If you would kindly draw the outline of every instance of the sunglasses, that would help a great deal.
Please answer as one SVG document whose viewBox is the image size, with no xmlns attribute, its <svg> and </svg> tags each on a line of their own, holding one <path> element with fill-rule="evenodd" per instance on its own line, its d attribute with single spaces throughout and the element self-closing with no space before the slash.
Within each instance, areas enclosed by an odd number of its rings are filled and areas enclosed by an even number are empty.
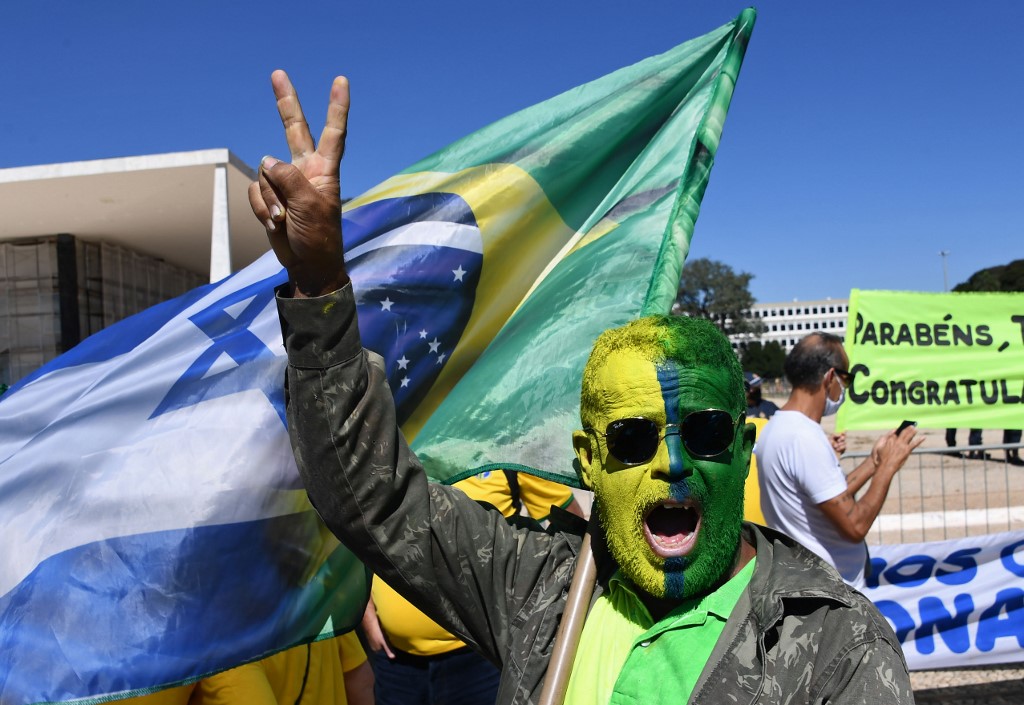
<svg viewBox="0 0 1024 705">
<path fill-rule="evenodd" d="M 631 466 L 646 463 L 656 455 L 662 439 L 668 435 L 678 435 L 689 454 L 701 458 L 710 458 L 725 452 L 732 443 L 738 419 L 734 419 L 727 411 L 712 409 L 690 412 L 680 423 L 661 426 L 649 419 L 641 417 L 619 419 L 610 422 L 603 434 L 591 427 L 584 430 L 605 437 L 609 454 L 624 465 Z"/>
<path fill-rule="evenodd" d="M 854 377 L 854 373 L 844 369 L 840 368 L 833 368 L 836 375 L 848 387 L 852 381 Z"/>
</svg>

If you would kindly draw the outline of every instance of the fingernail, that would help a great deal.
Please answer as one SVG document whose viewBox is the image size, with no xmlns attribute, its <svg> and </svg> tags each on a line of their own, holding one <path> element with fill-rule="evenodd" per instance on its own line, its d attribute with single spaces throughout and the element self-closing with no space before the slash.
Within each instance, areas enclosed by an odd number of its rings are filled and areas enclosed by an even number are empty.
<svg viewBox="0 0 1024 705">
<path fill-rule="evenodd" d="M 276 221 L 281 219 L 283 212 L 279 205 L 275 204 L 270 208 L 271 216 L 272 220 Z"/>
<path fill-rule="evenodd" d="M 269 219 L 265 221 L 265 226 L 269 233 L 270 232 L 274 231 L 276 228 L 276 226 L 272 219 Z"/>
<path fill-rule="evenodd" d="M 262 158 L 260 164 L 261 168 L 265 170 L 273 168 L 276 164 L 280 161 L 271 156 L 267 155 Z"/>
</svg>

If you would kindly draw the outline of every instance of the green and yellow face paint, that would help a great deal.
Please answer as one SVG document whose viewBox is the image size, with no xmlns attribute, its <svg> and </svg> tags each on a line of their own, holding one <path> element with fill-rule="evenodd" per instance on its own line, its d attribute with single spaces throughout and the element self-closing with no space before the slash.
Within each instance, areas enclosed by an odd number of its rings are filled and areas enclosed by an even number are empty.
<svg viewBox="0 0 1024 705">
<path fill-rule="evenodd" d="M 743 488 L 751 450 L 740 425 L 733 423 L 727 449 L 711 457 L 696 456 L 675 430 L 690 413 L 714 409 L 727 411 L 733 421 L 742 414 L 743 394 L 738 364 L 724 339 L 709 339 L 713 345 L 725 344 L 728 357 L 721 365 L 716 357 L 686 355 L 666 356 L 675 349 L 664 341 L 679 343 L 677 330 L 660 330 L 654 320 L 655 346 L 638 346 L 636 341 L 604 351 L 596 363 L 593 356 L 584 380 L 584 426 L 591 430 L 577 433 L 577 450 L 586 449 L 580 456 L 584 479 L 594 490 L 597 509 L 613 556 L 632 583 L 655 597 L 678 599 L 704 594 L 715 587 L 731 567 L 739 544 L 743 510 Z M 604 431 L 615 420 L 644 418 L 656 423 L 662 437 L 653 456 L 644 462 L 627 465 L 609 451 Z M 650 318 L 630 325 L 650 324 Z"/>
</svg>

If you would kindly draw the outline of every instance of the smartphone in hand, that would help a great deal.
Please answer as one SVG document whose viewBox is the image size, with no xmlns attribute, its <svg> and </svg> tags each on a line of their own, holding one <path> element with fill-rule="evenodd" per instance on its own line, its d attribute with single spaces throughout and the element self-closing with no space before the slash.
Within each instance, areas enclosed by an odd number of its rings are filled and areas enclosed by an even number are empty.
<svg viewBox="0 0 1024 705">
<path fill-rule="evenodd" d="M 904 420 L 896 430 L 896 434 L 897 436 L 901 433 L 907 428 L 911 426 L 917 426 L 917 422 L 909 420 Z"/>
</svg>

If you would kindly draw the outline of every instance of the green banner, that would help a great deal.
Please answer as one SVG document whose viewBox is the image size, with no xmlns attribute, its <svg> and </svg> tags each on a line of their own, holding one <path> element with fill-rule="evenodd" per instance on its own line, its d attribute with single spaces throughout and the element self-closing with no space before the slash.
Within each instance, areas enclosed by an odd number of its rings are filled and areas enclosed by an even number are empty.
<svg viewBox="0 0 1024 705">
<path fill-rule="evenodd" d="M 1017 293 L 930 293 L 852 290 L 850 301 L 846 348 L 855 377 L 837 419 L 837 429 L 893 429 L 904 419 L 916 421 L 920 427 L 946 428 L 1021 429 L 1024 425 L 1024 295 Z"/>
</svg>

